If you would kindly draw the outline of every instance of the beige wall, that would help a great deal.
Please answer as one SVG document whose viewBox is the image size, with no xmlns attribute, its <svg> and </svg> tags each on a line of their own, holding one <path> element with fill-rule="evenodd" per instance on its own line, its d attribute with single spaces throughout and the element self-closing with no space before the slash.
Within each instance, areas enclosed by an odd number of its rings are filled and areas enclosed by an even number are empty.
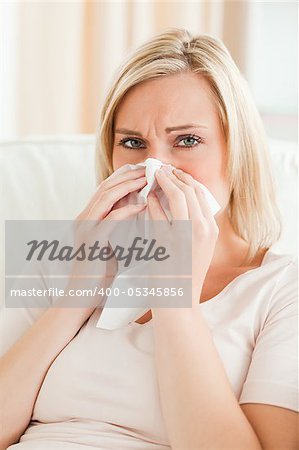
<svg viewBox="0 0 299 450">
<path fill-rule="evenodd" d="M 15 66 L 14 76 L 6 74 L 7 91 L 5 100 L 11 111 L 10 117 L 2 110 L 0 137 L 5 136 L 7 131 L 15 135 L 72 133 L 94 133 L 98 125 L 101 106 L 107 88 L 114 73 L 128 50 L 135 47 L 151 36 L 167 27 L 185 27 L 193 33 L 209 33 L 223 40 L 245 77 L 250 75 L 250 49 L 253 15 L 251 14 L 252 2 L 244 1 L 182 1 L 178 2 L 168 1 L 118 1 L 36 2 L 18 2 L 11 16 L 11 23 L 7 31 L 15 36 L 15 43 L 7 39 L 5 46 L 7 53 L 12 52 Z"/>
</svg>

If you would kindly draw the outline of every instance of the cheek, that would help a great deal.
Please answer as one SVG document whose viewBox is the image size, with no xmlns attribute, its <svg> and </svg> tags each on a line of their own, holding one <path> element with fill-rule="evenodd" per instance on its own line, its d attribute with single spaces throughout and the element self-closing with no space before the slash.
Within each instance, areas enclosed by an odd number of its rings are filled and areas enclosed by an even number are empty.
<svg viewBox="0 0 299 450">
<path fill-rule="evenodd" d="M 180 168 L 191 175 L 196 180 L 203 184 L 208 185 L 215 185 L 216 182 L 220 183 L 224 176 L 223 166 L 221 159 L 215 158 L 207 158 L 205 154 L 206 157 L 200 158 L 196 161 L 186 162 L 180 165 Z"/>
<path fill-rule="evenodd" d="M 197 163 L 181 165 L 182 170 L 186 171 L 188 173 L 196 180 L 200 183 L 204 185 L 212 194 L 220 205 L 224 207 L 227 203 L 229 198 L 229 187 L 228 182 L 225 175 L 225 169 L 224 165 L 221 160 L 218 159 L 209 161 L 206 159 L 203 161 L 198 161 Z"/>
<path fill-rule="evenodd" d="M 113 169 L 114 171 L 116 170 L 123 165 L 127 163 L 127 161 L 123 154 L 115 149 L 113 149 L 112 158 Z"/>
<path fill-rule="evenodd" d="M 143 161 L 146 157 L 145 155 L 141 156 L 138 152 L 132 151 L 131 152 L 123 151 L 117 147 L 113 148 L 112 157 L 113 170 L 115 171 L 116 170 L 120 167 L 126 164 L 136 164 Z"/>
</svg>

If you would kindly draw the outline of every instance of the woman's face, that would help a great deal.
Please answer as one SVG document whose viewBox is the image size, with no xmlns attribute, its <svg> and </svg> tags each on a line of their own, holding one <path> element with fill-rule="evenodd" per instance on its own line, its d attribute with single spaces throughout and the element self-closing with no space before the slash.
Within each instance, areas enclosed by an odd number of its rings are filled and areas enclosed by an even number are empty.
<svg viewBox="0 0 299 450">
<path fill-rule="evenodd" d="M 225 178 L 226 156 L 226 144 L 215 107 L 213 103 L 208 82 L 199 75 L 192 73 L 181 73 L 146 81 L 130 89 L 120 103 L 115 119 L 113 154 L 113 169 L 115 170 L 125 164 L 136 164 L 150 157 L 159 159 L 166 164 L 170 164 L 192 175 L 194 179 L 205 185 L 214 196 L 223 209 L 227 206 L 229 198 L 228 184 Z"/>
</svg>

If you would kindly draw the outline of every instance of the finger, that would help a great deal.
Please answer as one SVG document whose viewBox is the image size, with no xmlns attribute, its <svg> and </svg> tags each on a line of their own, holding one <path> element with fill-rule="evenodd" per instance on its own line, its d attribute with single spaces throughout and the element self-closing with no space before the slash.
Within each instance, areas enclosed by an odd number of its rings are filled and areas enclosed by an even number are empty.
<svg viewBox="0 0 299 450">
<path fill-rule="evenodd" d="M 117 209 L 112 211 L 100 222 L 101 232 L 102 236 L 108 236 L 113 230 L 116 225 L 115 221 L 127 220 L 129 218 L 137 214 L 142 211 L 146 206 L 146 204 L 130 204 Z"/>
<path fill-rule="evenodd" d="M 112 174 L 100 183 L 96 191 L 78 218 L 87 216 L 103 191 L 111 188 L 125 181 L 134 180 L 139 178 L 145 176 L 145 166 L 137 169 L 131 169 L 122 173 L 117 176 L 111 176 Z"/>
<path fill-rule="evenodd" d="M 88 220 L 102 220 L 111 210 L 114 204 L 127 194 L 134 191 L 138 190 L 146 185 L 147 181 L 146 177 L 144 177 L 134 180 L 126 181 L 105 191 L 101 194 L 96 202 L 91 209 L 87 217 Z"/>
<path fill-rule="evenodd" d="M 210 219 L 213 218 L 210 207 L 209 206 L 206 199 L 205 194 L 198 181 L 196 180 L 189 174 L 180 170 L 174 170 L 173 172 L 178 179 L 188 185 L 194 187 L 195 193 L 201 208 L 201 210 L 203 214 L 206 219 Z"/>
<path fill-rule="evenodd" d="M 132 216 L 136 215 L 144 209 L 148 205 L 144 204 L 130 204 L 114 210 L 109 213 L 100 223 L 101 235 L 104 240 L 107 235 L 112 232 L 115 225 L 113 221 L 125 220 Z M 87 219 L 89 220 L 76 221 L 74 226 L 76 239 L 86 240 L 86 235 L 90 239 L 93 233 L 97 233 L 99 228 L 99 224 L 98 220 Z"/>
<path fill-rule="evenodd" d="M 133 216 L 137 214 L 144 209 L 147 205 L 145 204 L 130 204 L 117 209 L 116 209 L 112 211 L 107 215 L 103 221 L 104 222 L 107 220 L 124 220 L 131 216 Z"/>
<path fill-rule="evenodd" d="M 150 192 L 147 198 L 148 202 L 147 204 L 150 217 L 151 220 L 168 220 L 167 217 L 164 212 L 159 200 L 154 192 Z"/>
<path fill-rule="evenodd" d="M 192 220 L 196 220 L 198 219 L 202 221 L 205 220 L 204 214 L 203 213 L 195 191 L 195 187 L 193 185 L 184 183 L 184 182 L 177 178 L 172 172 L 168 172 L 168 177 L 181 189 L 185 196 L 189 214 L 190 219 Z"/>
<path fill-rule="evenodd" d="M 155 177 L 157 182 L 168 199 L 169 205 L 173 220 L 184 220 L 188 219 L 188 209 L 185 196 L 181 189 L 176 185 L 174 184 L 163 170 L 159 169 L 155 172 Z"/>
<path fill-rule="evenodd" d="M 108 189 L 119 184 L 124 182 L 125 181 L 136 179 L 142 176 L 145 176 L 145 167 L 140 167 L 142 168 L 134 169 L 130 169 L 116 176 L 111 176 L 114 174 L 112 174 L 100 183 L 99 187 L 101 186 L 106 189 Z"/>
<path fill-rule="evenodd" d="M 204 215 L 206 218 L 206 219 L 210 221 L 211 219 L 214 223 L 215 220 L 209 205 L 206 199 L 205 193 L 204 192 L 200 186 L 196 186 L 195 189 L 196 194 L 202 210 Z"/>
</svg>

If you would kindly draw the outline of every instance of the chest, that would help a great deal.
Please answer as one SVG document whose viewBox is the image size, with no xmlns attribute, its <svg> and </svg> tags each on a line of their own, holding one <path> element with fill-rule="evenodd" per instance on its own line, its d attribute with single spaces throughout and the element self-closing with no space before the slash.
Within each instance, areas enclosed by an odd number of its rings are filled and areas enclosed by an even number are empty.
<svg viewBox="0 0 299 450">
<path fill-rule="evenodd" d="M 243 267 L 239 268 L 231 268 L 227 270 L 222 269 L 218 271 L 208 272 L 203 285 L 200 298 L 198 303 L 202 303 L 209 300 L 217 295 L 230 283 L 238 276 L 250 269 L 250 267 Z M 149 311 L 146 313 L 136 321 L 136 323 L 143 324 L 151 320 L 152 316 L 151 311 Z"/>
<path fill-rule="evenodd" d="M 212 273 L 208 273 L 204 282 L 201 293 L 199 302 L 202 303 L 209 300 L 217 295 L 229 284 L 237 277 L 245 272 L 250 269 L 246 267 L 242 267 L 240 268 L 231 268 L 227 270 L 215 271 Z"/>
<path fill-rule="evenodd" d="M 80 441 L 89 434 L 97 437 L 98 445 L 90 448 L 114 448 L 113 442 L 120 444 L 117 448 L 137 449 L 139 436 L 145 436 L 146 441 L 168 442 L 159 403 L 159 396 L 154 357 L 154 344 L 150 327 L 134 327 L 128 326 L 118 330 L 107 330 L 95 327 L 100 311 L 95 311 L 90 319 L 51 364 L 44 380 L 35 404 L 32 420 L 44 423 L 53 423 L 61 426 L 62 432 L 76 435 L 76 430 L 69 431 L 68 423 L 76 420 L 78 435 L 81 430 L 81 423 L 88 423 L 89 427 Z M 135 446 L 130 440 L 131 430 L 134 437 Z M 120 445 L 122 438 L 127 445 Z"/>
</svg>

